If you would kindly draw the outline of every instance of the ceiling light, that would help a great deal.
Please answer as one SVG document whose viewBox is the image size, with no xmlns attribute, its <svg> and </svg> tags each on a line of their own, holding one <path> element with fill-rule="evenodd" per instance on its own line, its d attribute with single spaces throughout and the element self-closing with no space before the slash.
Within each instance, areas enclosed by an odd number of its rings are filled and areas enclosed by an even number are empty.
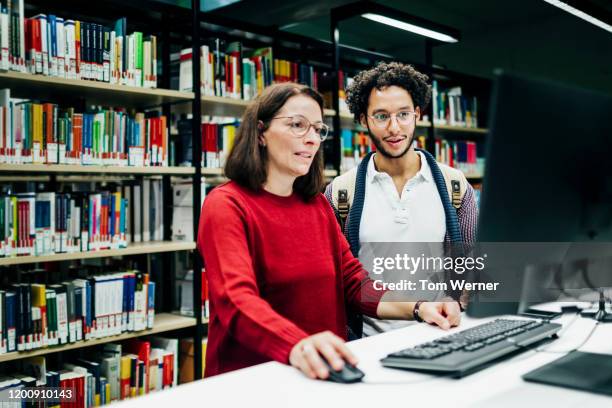
<svg viewBox="0 0 612 408">
<path fill-rule="evenodd" d="M 436 31 L 402 21 L 392 18 L 372 13 L 366 13 L 361 15 L 361 17 L 407 31 L 441 41 L 450 43 L 454 43 L 458 42 L 458 39 L 447 34 Z"/>
</svg>

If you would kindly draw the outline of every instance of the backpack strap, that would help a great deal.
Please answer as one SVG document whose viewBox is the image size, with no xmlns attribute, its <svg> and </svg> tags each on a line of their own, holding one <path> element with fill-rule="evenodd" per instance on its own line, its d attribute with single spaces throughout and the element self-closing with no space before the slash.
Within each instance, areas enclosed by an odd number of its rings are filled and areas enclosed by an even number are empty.
<svg viewBox="0 0 612 408">
<path fill-rule="evenodd" d="M 348 200 L 348 193 L 347 189 L 339 189 L 338 192 L 337 203 L 338 201 L 337 209 L 338 209 L 340 225 L 343 232 L 344 230 L 345 224 L 349 213 L 350 207 Z"/>
<path fill-rule="evenodd" d="M 333 206 L 340 212 L 341 203 L 346 197 L 346 213 L 347 217 L 351 206 L 352 206 L 355 189 L 357 171 L 357 167 L 356 167 L 334 179 L 331 186 L 332 188 L 331 197 Z M 340 195 L 341 190 L 345 192 L 345 197 Z"/>
<path fill-rule="evenodd" d="M 467 180 L 462 172 L 456 169 L 446 165 L 438 163 L 440 169 L 444 179 L 452 205 L 457 210 L 461 208 L 461 204 L 467 190 L 468 184 Z"/>
</svg>

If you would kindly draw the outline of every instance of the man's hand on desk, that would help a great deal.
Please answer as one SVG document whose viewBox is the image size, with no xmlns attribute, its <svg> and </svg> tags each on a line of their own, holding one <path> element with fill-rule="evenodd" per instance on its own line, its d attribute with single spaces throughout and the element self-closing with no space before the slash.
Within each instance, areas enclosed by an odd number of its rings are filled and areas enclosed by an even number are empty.
<svg viewBox="0 0 612 408">
<path fill-rule="evenodd" d="M 460 324 L 461 316 L 461 311 L 458 303 L 455 300 L 447 302 L 420 302 L 418 310 L 418 316 L 425 322 L 436 325 L 445 330 L 449 329 Z M 407 302 L 385 301 L 384 295 L 382 300 L 379 304 L 377 310 L 378 319 L 387 319 L 408 320 L 416 318 L 415 311 L 416 302 Z"/>
<path fill-rule="evenodd" d="M 327 379 L 329 372 L 323 360 L 324 357 L 334 370 L 341 370 L 345 361 L 353 365 L 357 364 L 358 360 L 354 354 L 350 351 L 342 339 L 329 331 L 325 331 L 310 336 L 303 339 L 294 346 L 291 351 L 289 357 L 289 363 L 300 370 L 307 376 L 313 379 Z"/>
<path fill-rule="evenodd" d="M 436 325 L 445 330 L 447 330 L 460 324 L 461 316 L 461 311 L 459 305 L 456 301 L 450 302 L 422 302 L 419 309 L 419 315 L 425 322 Z"/>
</svg>

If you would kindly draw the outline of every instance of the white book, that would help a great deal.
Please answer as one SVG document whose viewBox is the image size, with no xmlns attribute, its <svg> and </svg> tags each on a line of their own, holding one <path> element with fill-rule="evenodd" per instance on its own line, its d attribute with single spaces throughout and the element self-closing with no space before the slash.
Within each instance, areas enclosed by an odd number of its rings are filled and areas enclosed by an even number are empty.
<svg viewBox="0 0 612 408">
<path fill-rule="evenodd" d="M 143 74 L 142 72 L 143 78 L 143 87 L 150 88 L 151 70 L 151 57 L 152 59 L 151 50 L 151 41 L 143 41 Z"/>
<path fill-rule="evenodd" d="M 26 72 L 25 57 L 26 53 L 25 42 L 25 24 L 24 17 L 25 19 L 24 6 L 25 0 L 14 0 L 12 5 L 12 9 L 18 9 L 19 28 L 18 26 L 20 40 L 19 47 L 20 57 L 18 62 L 17 60 L 17 70 L 21 72 Z"/>
<path fill-rule="evenodd" d="M 64 25 L 65 33 L 65 67 L 66 77 L 72 79 L 76 79 L 76 43 L 75 24 L 74 20 L 66 20 Z"/>
<path fill-rule="evenodd" d="M 174 358 L 173 381 L 173 386 L 178 386 L 178 374 L 179 364 L 178 360 L 179 352 L 179 341 L 178 339 L 162 337 L 158 336 L 150 336 L 149 340 L 152 347 L 160 348 L 166 350 L 168 353 L 173 354 Z"/>
<path fill-rule="evenodd" d="M 179 85 L 179 91 L 193 91 L 192 66 L 192 48 L 187 48 L 180 51 L 180 57 Z"/>
<path fill-rule="evenodd" d="M 44 14 L 40 14 L 35 16 L 40 22 L 41 48 L 42 71 L 43 75 L 49 75 L 49 52 L 48 31 L 47 16 Z"/>
<path fill-rule="evenodd" d="M 8 12 L 5 7 L 0 14 L 0 70 L 6 71 L 10 69 L 9 52 L 9 17 Z"/>
<path fill-rule="evenodd" d="M 65 64 L 66 52 L 66 38 L 64 22 L 63 18 L 57 16 L 56 21 L 56 38 L 57 54 L 58 76 L 62 78 L 66 78 Z M 60 150 L 60 162 L 64 156 Z"/>
<path fill-rule="evenodd" d="M 57 307 L 57 311 L 58 333 L 59 343 L 64 344 L 68 343 L 69 338 L 68 337 L 69 333 L 68 320 L 68 313 L 67 296 L 66 292 L 56 294 Z"/>
<path fill-rule="evenodd" d="M 110 384 L 111 400 L 119 400 L 121 390 L 120 387 L 121 373 L 120 369 L 121 365 L 122 348 L 121 344 L 109 343 L 111 344 L 105 344 L 102 353 L 103 359 L 101 365 L 102 372 Z"/>
<path fill-rule="evenodd" d="M 110 32 L 110 64 L 109 68 L 110 74 L 109 80 L 111 84 L 117 84 L 117 73 L 116 75 L 117 67 L 117 54 L 116 33 L 114 30 Z"/>
<path fill-rule="evenodd" d="M 115 311 L 116 315 L 117 335 L 124 331 L 123 326 L 123 305 L 124 293 L 123 274 L 121 273 L 116 275 L 115 286 L 116 284 L 115 297 Z"/>
</svg>

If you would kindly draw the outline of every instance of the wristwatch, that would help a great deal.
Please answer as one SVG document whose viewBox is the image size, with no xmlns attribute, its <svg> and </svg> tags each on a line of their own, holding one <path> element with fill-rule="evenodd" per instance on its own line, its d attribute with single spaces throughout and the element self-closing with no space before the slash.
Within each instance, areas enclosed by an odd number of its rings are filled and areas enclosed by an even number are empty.
<svg viewBox="0 0 612 408">
<path fill-rule="evenodd" d="M 415 321 L 420 322 L 424 322 L 420 315 L 420 305 L 424 302 L 426 302 L 424 300 L 420 300 L 416 302 L 416 303 L 413 310 L 413 317 Z"/>
</svg>

